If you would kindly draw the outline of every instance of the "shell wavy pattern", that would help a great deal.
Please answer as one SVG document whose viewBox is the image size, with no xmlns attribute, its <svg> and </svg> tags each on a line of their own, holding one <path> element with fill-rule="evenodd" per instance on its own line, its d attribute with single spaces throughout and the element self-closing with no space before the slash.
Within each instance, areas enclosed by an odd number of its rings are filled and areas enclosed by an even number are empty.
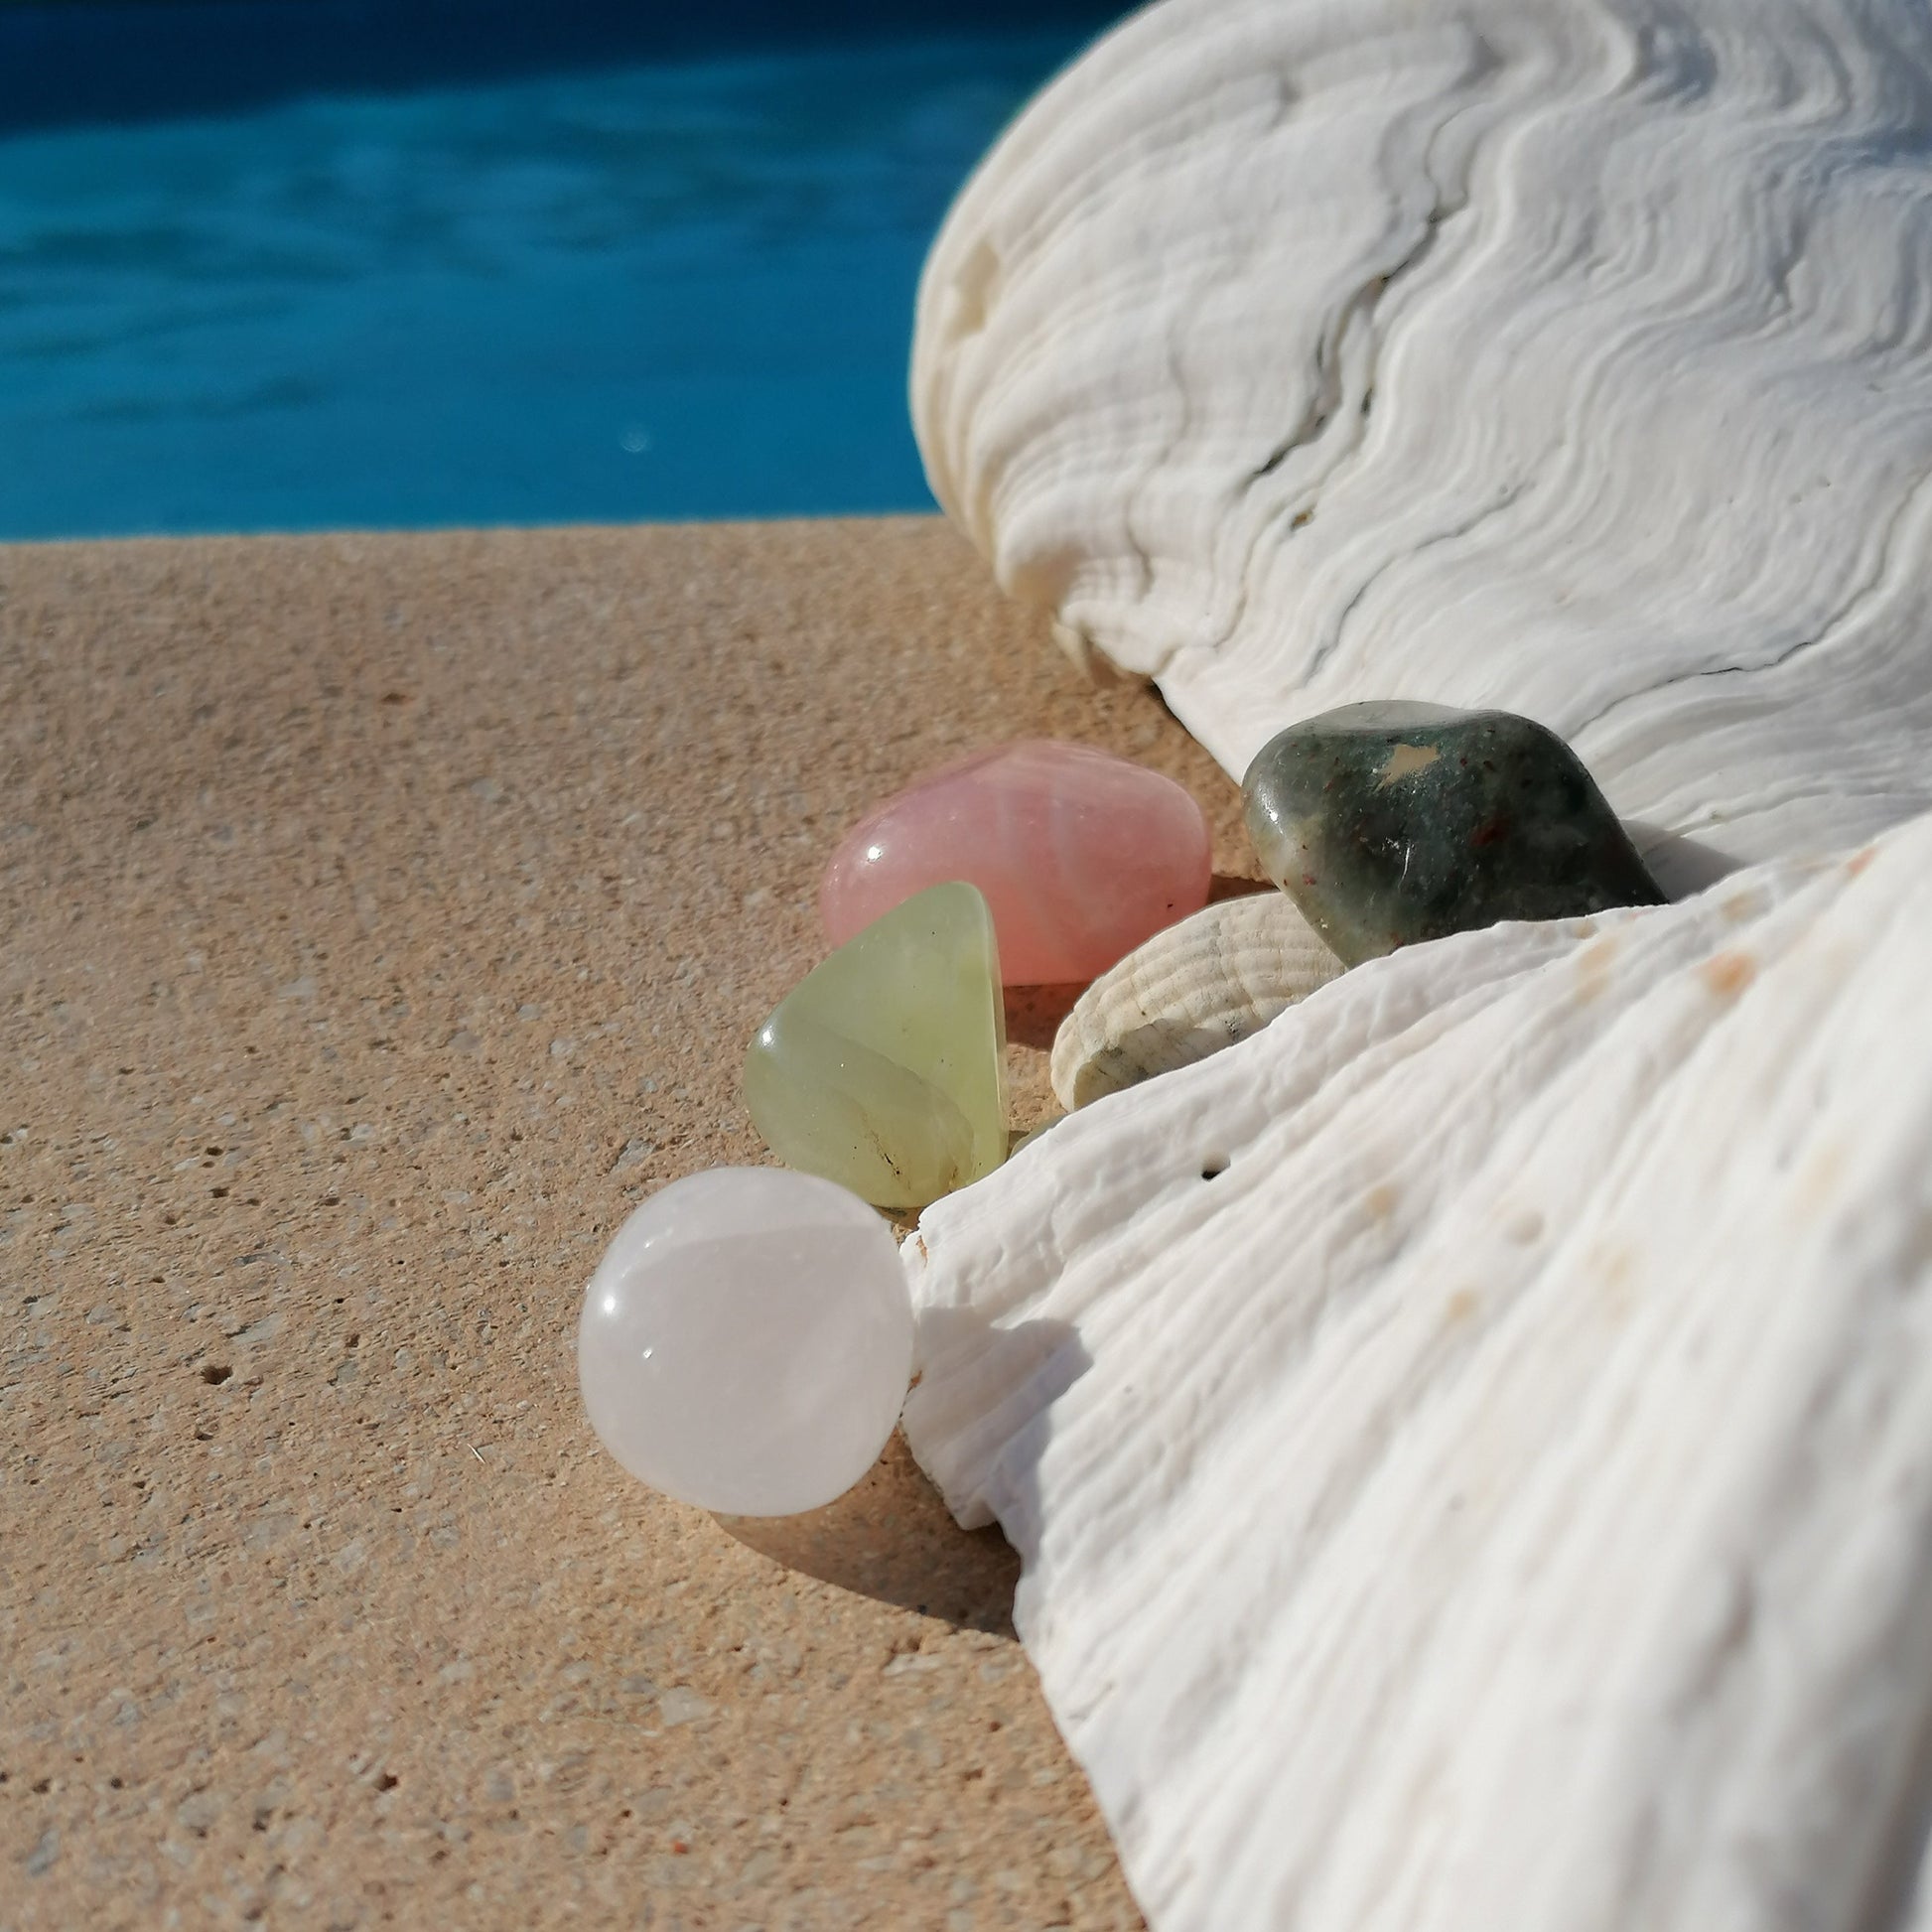
<svg viewBox="0 0 1932 1932">
<path fill-rule="evenodd" d="M 1932 1924 L 1910 1901 L 1932 1794 L 1932 1041 L 1922 983 L 1932 951 L 1932 819 L 1846 860 L 1786 862 L 1738 874 L 1688 901 L 1575 922 L 1503 925 L 1401 951 L 1346 972 L 1238 1046 L 1070 1115 L 992 1176 L 928 1209 L 907 1249 L 923 1373 L 903 1418 L 915 1452 L 964 1523 L 999 1519 L 1025 1559 L 1015 1617 L 1058 1722 L 1092 1781 L 1137 1895 L 1156 1928 L 1590 1932 L 1864 1932 Z"/>
<path fill-rule="evenodd" d="M 1068 1111 L 1163 1072 L 1199 1060 L 1258 1031 L 1284 1010 L 1341 973 L 1341 962 L 1285 893 L 1268 891 L 1221 900 L 1157 934 L 1102 975 L 1077 1000 L 1056 1034 L 1049 1070 L 1055 1095 Z"/>
<path fill-rule="evenodd" d="M 1002 1521 L 1026 1560 L 1015 1617 L 1157 1932 L 1932 1932 L 1932 8 L 1885 0 L 1163 0 L 1098 44 L 1010 129 L 948 216 L 922 280 L 911 383 L 915 423 L 935 492 L 1012 589 L 1164 695 L 1232 774 L 1284 724 L 1361 698 L 1522 711 L 1570 739 L 1679 903 L 1457 935 L 1349 970 L 1227 1051 L 1081 1108 L 985 1180 L 929 1208 L 904 1252 L 921 1331 L 907 1439 L 964 1522 Z"/>
<path fill-rule="evenodd" d="M 1128 21 L 1046 89 L 982 164 L 936 239 L 920 288 L 911 381 L 914 422 L 934 491 L 1014 590 L 1127 669 L 1154 677 L 1178 716 L 1236 777 L 1270 734 L 1299 717 L 1371 695 L 1524 711 L 1571 741 L 1676 893 L 1742 861 L 1847 847 L 1932 804 L 1932 12 L 1903 0 L 1167 0 Z"/>
</svg>

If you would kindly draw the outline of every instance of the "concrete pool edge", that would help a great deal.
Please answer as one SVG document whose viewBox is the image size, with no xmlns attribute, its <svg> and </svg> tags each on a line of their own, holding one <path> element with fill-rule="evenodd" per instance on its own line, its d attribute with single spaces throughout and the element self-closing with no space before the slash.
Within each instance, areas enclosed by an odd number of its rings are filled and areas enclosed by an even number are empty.
<svg viewBox="0 0 1932 1932">
<path fill-rule="evenodd" d="M 897 1450 L 842 1518 L 771 1537 L 655 1502 L 598 1454 L 577 1410 L 569 1353 L 580 1287 L 617 1217 L 661 1180 L 719 1161 L 761 1159 L 734 1091 L 742 1035 L 819 951 L 811 888 L 840 826 L 909 775 L 974 745 L 1035 733 L 1086 738 L 1173 771 L 1209 806 L 1223 871 L 1241 859 L 1234 789 L 1146 692 L 1089 689 L 936 518 L 89 542 L 0 547 L 6 1045 L 23 1075 L 8 1099 L 13 1369 L 5 1611 L 30 1694 L 7 1705 L 8 1854 L 28 1867 L 23 1926 L 230 1896 L 301 1924 L 460 1910 L 466 1924 L 545 1924 L 595 1902 L 796 1921 L 1137 1923 L 1098 1818 L 1004 1621 L 1011 1556 L 952 1530 Z M 1040 1048 L 1012 1047 L 1022 1107 L 1044 1101 Z"/>
</svg>

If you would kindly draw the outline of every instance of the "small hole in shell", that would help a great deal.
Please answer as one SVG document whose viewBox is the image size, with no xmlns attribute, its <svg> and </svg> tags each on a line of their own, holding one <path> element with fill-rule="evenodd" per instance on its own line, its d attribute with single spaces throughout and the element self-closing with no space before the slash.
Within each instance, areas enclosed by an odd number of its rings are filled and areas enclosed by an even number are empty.
<svg viewBox="0 0 1932 1932">
<path fill-rule="evenodd" d="M 1228 1157 L 1220 1154 L 1210 1154 L 1202 1159 L 1200 1172 L 1202 1180 L 1211 1180 L 1227 1171 L 1229 1164 Z"/>
</svg>

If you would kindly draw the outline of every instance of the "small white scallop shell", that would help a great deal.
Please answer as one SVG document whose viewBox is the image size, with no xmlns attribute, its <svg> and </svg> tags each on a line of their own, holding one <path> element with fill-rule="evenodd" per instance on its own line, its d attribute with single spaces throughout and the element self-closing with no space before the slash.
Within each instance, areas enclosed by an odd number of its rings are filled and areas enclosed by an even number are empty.
<svg viewBox="0 0 1932 1932">
<path fill-rule="evenodd" d="M 1272 891 L 1220 901 L 1158 934 L 1097 979 L 1069 1012 L 1055 1037 L 1050 1067 L 1054 1093 L 1069 1112 L 1160 1073 L 1191 1064 L 1247 1037 L 1344 969 L 1287 895 Z"/>
</svg>

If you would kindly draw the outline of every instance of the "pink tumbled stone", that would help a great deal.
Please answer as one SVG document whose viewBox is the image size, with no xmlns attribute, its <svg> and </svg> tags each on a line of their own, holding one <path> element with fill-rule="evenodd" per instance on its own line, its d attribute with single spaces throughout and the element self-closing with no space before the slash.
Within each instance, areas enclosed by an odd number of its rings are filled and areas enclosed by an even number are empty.
<svg viewBox="0 0 1932 1932">
<path fill-rule="evenodd" d="M 894 797 L 859 823 L 835 850 L 821 884 L 820 910 L 828 936 L 837 946 L 917 891 L 960 880 L 978 887 L 992 907 L 1004 983 L 1026 985 L 1089 981 L 1157 932 L 1205 904 L 1211 877 L 1211 838 L 1202 812 L 1186 789 L 1161 773 L 1079 744 L 1034 739 L 1003 746 L 949 766 Z"/>
</svg>

